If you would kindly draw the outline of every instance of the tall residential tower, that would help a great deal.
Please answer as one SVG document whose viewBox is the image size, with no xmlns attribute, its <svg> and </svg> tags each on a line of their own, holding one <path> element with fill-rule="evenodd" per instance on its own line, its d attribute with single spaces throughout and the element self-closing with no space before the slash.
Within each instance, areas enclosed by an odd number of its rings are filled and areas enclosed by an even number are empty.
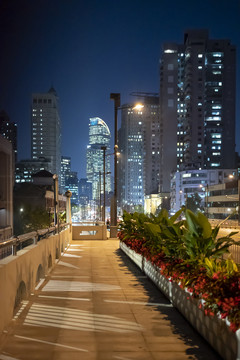
<svg viewBox="0 0 240 360">
<path fill-rule="evenodd" d="M 159 105 L 159 100 L 157 96 L 146 96 L 140 98 L 143 105 L 141 109 L 137 109 L 134 104 L 123 105 L 121 127 L 119 131 L 119 148 L 120 152 L 119 163 L 119 184 L 118 195 L 119 205 L 123 208 L 129 211 L 133 211 L 136 206 L 144 206 L 144 197 L 149 194 L 158 193 L 159 187 L 160 161 L 160 142 Z"/>
<path fill-rule="evenodd" d="M 161 125 L 160 132 L 161 152 L 160 192 L 170 192 L 170 173 L 190 169 L 228 169 L 235 168 L 235 112 L 236 80 L 236 50 L 229 40 L 209 39 L 207 30 L 189 30 L 184 35 L 184 43 L 181 45 L 168 43 L 164 45 L 160 65 L 160 117 Z"/>
<path fill-rule="evenodd" d="M 31 153 L 32 159 L 37 159 L 44 157 L 52 162 L 50 171 L 51 173 L 60 175 L 61 167 L 61 123 L 59 113 L 58 96 L 54 88 L 52 88 L 46 93 L 36 93 L 32 95 L 31 124 Z"/>
</svg>

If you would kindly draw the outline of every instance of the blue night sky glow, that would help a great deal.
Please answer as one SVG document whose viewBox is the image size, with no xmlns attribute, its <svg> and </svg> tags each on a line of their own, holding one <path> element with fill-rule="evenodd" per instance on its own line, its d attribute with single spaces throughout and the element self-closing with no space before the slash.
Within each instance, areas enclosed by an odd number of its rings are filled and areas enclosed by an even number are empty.
<svg viewBox="0 0 240 360">
<path fill-rule="evenodd" d="M 240 79 L 239 73 L 240 63 L 239 55 L 240 43 L 240 2 L 236 0 L 203 0 L 199 1 L 159 0 L 118 0 L 90 0 L 86 1 L 78 0 L 1 0 L 0 5 L 0 41 L 1 45 L 0 68 L 0 109 L 4 109 L 9 114 L 11 121 L 18 123 L 18 147 L 19 159 L 30 158 L 30 111 L 31 93 L 47 92 L 52 85 L 56 88 L 60 101 L 60 112 L 62 123 L 62 155 L 72 157 L 72 171 L 78 171 L 79 177 L 84 177 L 86 167 L 85 154 L 88 142 L 88 126 L 90 117 L 101 117 L 110 128 L 113 140 L 114 134 L 113 103 L 110 99 L 110 92 L 121 92 L 121 104 L 135 100 L 129 94 L 136 91 L 151 92 L 159 92 L 159 61 L 162 44 L 166 42 L 182 43 L 185 30 L 193 28 L 207 28 L 211 38 L 228 38 L 237 48 L 237 124 L 236 149 L 240 152 L 240 93 L 239 89 Z"/>
</svg>

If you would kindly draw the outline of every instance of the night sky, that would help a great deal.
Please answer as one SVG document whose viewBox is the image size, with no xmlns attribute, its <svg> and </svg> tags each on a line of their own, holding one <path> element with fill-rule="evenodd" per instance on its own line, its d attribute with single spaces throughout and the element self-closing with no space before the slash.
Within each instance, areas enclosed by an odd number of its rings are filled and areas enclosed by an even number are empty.
<svg viewBox="0 0 240 360">
<path fill-rule="evenodd" d="M 56 88 L 60 101 L 60 112 L 62 123 L 62 155 L 72 157 L 72 171 L 78 171 L 79 178 L 85 176 L 86 166 L 85 153 L 88 142 L 88 126 L 90 117 L 100 116 L 108 125 L 113 136 L 113 103 L 110 99 L 110 92 L 121 92 L 122 103 L 135 100 L 129 93 L 138 91 L 151 92 L 159 92 L 159 60 L 163 42 L 183 43 L 184 30 L 195 28 L 207 28 L 211 38 L 228 38 L 237 48 L 237 73 L 237 151 L 240 151 L 240 100 L 240 71 L 240 0 L 202 0 L 198 1 L 160 0 L 110 0 L 37 0 L 0 0 L 0 109 L 7 111 L 11 121 L 16 122 L 18 126 L 18 159 L 30 158 L 30 115 L 31 93 L 47 92 L 52 85 Z"/>
</svg>

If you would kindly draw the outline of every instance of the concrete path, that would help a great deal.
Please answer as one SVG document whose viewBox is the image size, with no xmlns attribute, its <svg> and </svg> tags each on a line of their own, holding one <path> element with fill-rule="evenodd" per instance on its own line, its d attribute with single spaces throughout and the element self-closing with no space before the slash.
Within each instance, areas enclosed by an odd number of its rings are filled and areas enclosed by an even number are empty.
<svg viewBox="0 0 240 360">
<path fill-rule="evenodd" d="M 220 358 L 186 321 L 161 293 L 119 249 L 118 240 L 96 241 L 80 241 L 71 245 L 51 272 L 39 283 L 34 292 L 28 300 L 23 302 L 9 327 L 1 338 L 1 347 L 0 360 L 155 360 L 176 360 L 191 359 L 216 360 Z"/>
</svg>

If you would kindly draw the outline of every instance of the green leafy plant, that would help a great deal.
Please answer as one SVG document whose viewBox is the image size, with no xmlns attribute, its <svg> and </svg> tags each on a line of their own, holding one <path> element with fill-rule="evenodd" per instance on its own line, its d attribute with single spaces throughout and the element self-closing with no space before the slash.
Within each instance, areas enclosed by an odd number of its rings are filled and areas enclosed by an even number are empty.
<svg viewBox="0 0 240 360">
<path fill-rule="evenodd" d="M 184 233 L 182 238 L 185 246 L 186 258 L 191 261 L 196 262 L 200 264 L 204 263 L 204 258 L 221 258 L 224 254 L 229 253 L 229 247 L 233 245 L 240 245 L 240 242 L 234 241 L 231 237 L 238 232 L 232 232 L 226 236 L 217 238 L 219 231 L 220 227 L 218 225 L 212 229 L 211 225 L 205 215 L 199 212 L 195 214 L 191 211 L 187 209 L 185 212 L 186 220 L 185 224 L 187 231 Z"/>
<path fill-rule="evenodd" d="M 182 209 L 172 217 L 169 217 L 166 210 L 162 210 L 157 216 L 140 214 L 136 213 L 132 214 L 124 213 L 119 238 L 125 242 L 131 249 L 141 254 L 154 264 L 159 267 L 161 273 L 172 281 L 176 282 L 183 288 L 187 289 L 192 297 L 202 300 L 200 304 L 206 315 L 211 316 L 215 314 L 219 315 L 230 322 L 230 328 L 235 332 L 240 326 L 240 270 L 238 265 L 231 259 L 223 260 L 223 255 L 229 254 L 229 249 L 231 245 L 240 245 L 240 241 L 235 241 L 231 237 L 238 232 L 232 232 L 228 235 L 223 237 L 219 237 L 219 233 L 220 225 L 212 228 L 207 218 L 201 213 L 194 214 L 191 210 Z M 179 220 L 179 217 L 184 210 L 186 220 Z"/>
</svg>

